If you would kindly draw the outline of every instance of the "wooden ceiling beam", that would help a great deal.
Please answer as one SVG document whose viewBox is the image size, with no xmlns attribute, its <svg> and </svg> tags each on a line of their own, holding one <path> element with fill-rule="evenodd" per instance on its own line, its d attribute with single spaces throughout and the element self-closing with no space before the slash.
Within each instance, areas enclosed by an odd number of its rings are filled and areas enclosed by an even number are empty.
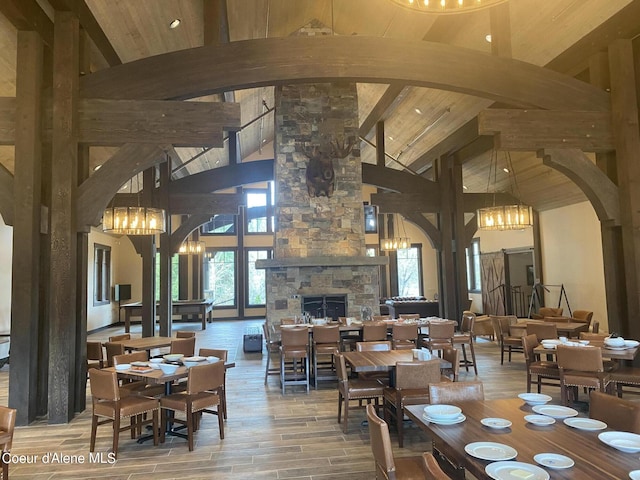
<svg viewBox="0 0 640 480">
<path fill-rule="evenodd" d="M 429 240 L 432 247 L 433 248 L 438 251 L 442 249 L 442 236 L 440 231 L 435 227 L 431 221 L 430 221 L 420 213 L 413 212 L 403 215 L 407 221 L 411 222 L 423 231 Z"/>
<path fill-rule="evenodd" d="M 231 194 L 212 193 L 204 194 L 177 194 L 170 191 L 168 213 L 172 215 L 186 214 L 193 215 L 209 215 L 209 218 L 216 214 L 231 214 L 235 215 L 239 213 L 239 206 L 244 205 L 244 195 L 235 193 Z M 142 191 L 139 196 L 137 193 L 119 193 L 115 195 L 112 202 L 113 206 L 122 207 L 135 205 L 139 203 Z M 151 205 L 144 205 L 159 208 L 164 208 L 160 203 L 154 200 Z"/>
<path fill-rule="evenodd" d="M 81 97 L 90 98 L 185 99 L 236 89 L 276 85 L 340 80 L 382 83 L 400 82 L 409 85 L 448 90 L 503 102 L 517 107 L 530 108 L 606 111 L 610 109 L 609 95 L 599 89 L 578 80 L 520 61 L 497 57 L 455 46 L 387 38 L 351 36 L 325 36 L 321 37 L 291 37 L 241 41 L 217 46 L 208 46 L 177 51 L 145 58 L 81 77 Z"/>
<path fill-rule="evenodd" d="M 425 191 L 420 193 L 397 193 L 393 192 L 375 193 L 371 195 L 371 204 L 377 206 L 380 213 L 400 213 L 406 216 L 413 212 L 426 213 L 436 213 L 441 211 L 441 200 L 439 191 L 431 192 Z"/>
<path fill-rule="evenodd" d="M 110 66 L 119 65 L 123 63 L 91 11 L 86 4 L 85 0 L 49 0 L 49 2 L 57 11 L 70 11 L 77 17 L 81 26 L 87 33 L 97 48 Z"/>
<path fill-rule="evenodd" d="M 459 162 L 462 164 L 477 157 L 486 153 L 494 148 L 494 137 L 492 136 L 483 135 L 477 137 L 474 141 L 456 151 L 452 156 L 454 161 Z"/>
<path fill-rule="evenodd" d="M 14 222 L 14 177 L 9 170 L 0 163 L 0 215 L 2 215 L 5 225 L 13 226 Z"/>
<path fill-rule="evenodd" d="M 262 160 L 221 167 L 191 175 L 173 182 L 171 187 L 172 193 L 182 193 L 186 194 L 193 193 L 208 193 L 241 185 L 273 180 L 274 178 L 274 162 L 272 158 L 268 160 Z"/>
<path fill-rule="evenodd" d="M 53 23 L 39 5 L 36 0 L 0 0 L 0 11 L 17 30 L 34 30 L 40 35 L 43 41 L 49 48 L 53 48 L 53 43 L 54 33 Z"/>
<path fill-rule="evenodd" d="M 513 151 L 537 151 L 543 148 L 569 148 L 592 152 L 602 152 L 614 150 L 614 142 L 611 124 L 611 115 L 606 112 L 531 110 L 501 109 L 488 109 L 481 112 L 478 116 L 478 132 L 482 135 L 497 135 L 495 144 L 497 149 Z"/>
<path fill-rule="evenodd" d="M 465 213 L 475 213 L 478 209 L 491 206 L 511 205 L 521 203 L 519 200 L 509 193 L 498 192 L 496 193 L 463 193 L 463 207 Z"/>
<path fill-rule="evenodd" d="M 408 89 L 403 85 L 398 83 L 389 85 L 369 114 L 362 123 L 359 129 L 359 136 L 367 138 L 371 133 L 378 121 L 387 119 L 398 107 L 407 95 Z"/>
<path fill-rule="evenodd" d="M 439 187 L 437 183 L 419 176 L 410 174 L 402 171 L 370 164 L 362 163 L 362 179 L 363 183 L 390 190 L 406 193 L 428 191 L 439 191 Z"/>
</svg>

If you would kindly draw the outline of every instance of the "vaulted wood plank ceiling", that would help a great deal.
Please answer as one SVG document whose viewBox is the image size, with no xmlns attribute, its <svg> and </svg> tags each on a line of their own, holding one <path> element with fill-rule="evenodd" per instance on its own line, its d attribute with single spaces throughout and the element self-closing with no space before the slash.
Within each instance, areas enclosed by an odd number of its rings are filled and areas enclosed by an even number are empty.
<svg viewBox="0 0 640 480">
<path fill-rule="evenodd" d="M 336 35 L 374 36 L 439 42 L 489 52 L 491 48 L 485 37 L 490 31 L 488 10 L 458 15 L 418 14 L 394 5 L 388 0 L 234 0 L 226 2 L 229 41 L 289 36 L 314 20 L 323 24 Z M 616 35 L 628 36 L 638 34 L 628 24 L 629 9 L 640 13 L 639 0 L 510 0 L 510 11 L 513 57 L 541 66 L 549 64 L 555 69 L 576 74 L 585 68 L 586 54 L 606 49 L 606 42 Z M 378 102 L 390 100 L 384 96 L 387 86 L 361 83 L 358 87 L 360 123 L 367 122 L 367 131 L 361 131 L 362 136 L 375 144 L 375 120 L 385 120 L 387 166 L 394 168 L 407 168 L 428 175 L 431 162 L 443 151 L 437 147 L 491 104 L 489 100 L 427 88 L 395 86 L 393 92 L 399 95 L 386 109 L 376 108 Z M 120 59 L 124 63 L 150 56 L 204 45 L 204 3 L 216 0 L 85 0 L 87 5 Z M 542 210 L 586 200 L 584 195 L 563 175 L 543 165 L 533 152 L 513 152 L 511 156 L 522 199 Z M 246 127 L 239 135 L 242 158 L 256 157 L 268 158 L 273 155 L 274 115 L 272 111 Z M 16 29 L 4 15 L 0 15 L 0 96 L 15 96 Z M 180 176 L 226 165 L 228 161 L 227 146 L 221 149 L 177 148 L 177 152 L 185 166 L 174 163 L 175 175 Z M 242 123 L 246 125 L 274 106 L 274 95 L 272 86 L 235 92 L 235 101 L 242 103 Z M 466 158 L 463 168 L 464 182 L 468 192 L 485 192 L 488 184 L 489 152 L 474 158 Z M 596 41 L 588 49 L 573 47 L 577 54 L 569 55 L 565 53 L 598 28 L 608 31 L 608 39 Z M 491 180 L 490 189 L 509 190 L 510 180 L 500 164 L 495 183 Z M 114 152 L 113 148 L 96 147 L 92 149 L 92 165 L 99 165 Z M 0 149 L 0 163 L 13 170 L 13 148 L 3 145 Z M 375 149 L 363 141 L 361 148 L 363 161 L 375 164 Z M 93 70 L 108 68 L 108 63 L 96 52 L 92 66 Z M 54 8 L 45 0 L 36 0 L 50 18 Z M 463 136 L 464 140 L 452 143 L 451 152 L 465 146 L 470 138 Z M 203 101 L 224 101 L 221 94 L 196 100 Z M 177 18 L 182 21 L 176 29 L 169 28 L 170 21 Z M 68 0 L 52 0 L 52 4 L 63 2 Z M 7 0 L 8 5 L 21 0 Z M 6 13 L 6 7 L 0 7 L 0 12 Z M 498 162 L 504 163 L 502 153 Z"/>
</svg>

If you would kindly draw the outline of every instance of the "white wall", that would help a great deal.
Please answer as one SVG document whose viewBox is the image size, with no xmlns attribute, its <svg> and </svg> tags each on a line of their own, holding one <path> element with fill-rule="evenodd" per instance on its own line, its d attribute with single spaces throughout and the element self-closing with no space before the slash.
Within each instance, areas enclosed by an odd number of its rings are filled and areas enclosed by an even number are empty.
<svg viewBox="0 0 640 480">
<path fill-rule="evenodd" d="M 0 214 L 0 284 L 3 288 L 0 288 L 0 333 L 5 333 L 10 332 L 11 318 L 11 296 L 12 274 L 12 243 L 13 228 L 5 225 L 4 220 Z"/>
<path fill-rule="evenodd" d="M 600 224 L 590 203 L 584 202 L 578 204 L 540 213 L 541 231 L 541 246 L 543 265 L 544 284 L 564 284 L 571 309 L 590 310 L 594 312 L 593 321 L 599 321 L 601 330 L 608 331 L 608 325 Z M 557 306 L 558 289 L 554 288 L 545 300 L 550 305 Z M 562 306 L 566 309 L 564 302 Z"/>
</svg>

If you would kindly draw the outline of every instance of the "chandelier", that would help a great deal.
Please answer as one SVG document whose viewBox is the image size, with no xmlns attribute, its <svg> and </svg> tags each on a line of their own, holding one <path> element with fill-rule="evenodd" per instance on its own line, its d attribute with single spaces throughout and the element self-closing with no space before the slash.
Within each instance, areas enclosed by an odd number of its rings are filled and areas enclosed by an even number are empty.
<svg viewBox="0 0 640 480">
<path fill-rule="evenodd" d="M 164 209 L 140 206 L 140 187 L 137 174 L 136 178 L 138 193 L 138 206 L 132 206 L 119 207 L 111 206 L 104 210 L 102 222 L 104 232 L 117 234 L 134 235 L 151 235 L 165 233 L 166 229 L 166 222 Z M 133 177 L 129 181 L 129 193 L 132 194 L 132 189 Z"/>
<path fill-rule="evenodd" d="M 187 240 L 182 243 L 178 251 L 178 254 L 185 255 L 202 255 L 205 251 L 205 244 L 203 241 L 199 241 Z"/>
<path fill-rule="evenodd" d="M 487 207 L 481 208 L 477 210 L 477 219 L 478 229 L 483 230 L 511 230 L 522 229 L 533 226 L 533 212 L 532 207 L 521 203 L 509 205 L 495 205 L 495 181 L 497 174 L 497 152 L 495 151 L 495 156 L 492 155 L 492 160 L 489 170 L 489 180 L 487 186 L 487 193 L 489 193 L 489 186 L 493 173 L 494 185 L 494 205 Z M 502 170 L 509 174 L 509 179 L 511 186 L 511 192 L 519 200 L 519 191 L 514 168 L 511 159 L 510 155 L 507 151 L 506 156 L 506 165 Z"/>
<path fill-rule="evenodd" d="M 406 234 L 402 217 L 400 217 L 400 222 L 398 222 L 398 227 L 402 227 L 403 236 L 397 236 L 390 238 L 381 239 L 380 247 L 381 251 L 396 251 L 402 249 L 406 249 L 410 247 L 411 243 L 409 238 Z M 392 219 L 396 216 L 392 214 Z M 400 231 L 400 228 L 397 229 Z"/>
<path fill-rule="evenodd" d="M 457 13 L 465 13 L 471 11 L 487 8 L 506 1 L 507 0 L 391 0 L 392 2 L 405 8 L 424 13 L 452 14 Z"/>
<path fill-rule="evenodd" d="M 104 210 L 102 223 L 104 232 L 129 235 L 152 235 L 166 232 L 165 210 L 156 208 L 135 206 L 136 207 L 110 207 Z"/>
</svg>

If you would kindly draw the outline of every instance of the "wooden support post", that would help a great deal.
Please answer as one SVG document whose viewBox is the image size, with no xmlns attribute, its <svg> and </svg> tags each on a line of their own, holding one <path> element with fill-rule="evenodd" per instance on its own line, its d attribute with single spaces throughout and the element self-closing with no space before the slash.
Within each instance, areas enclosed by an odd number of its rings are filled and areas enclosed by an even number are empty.
<svg viewBox="0 0 640 480">
<path fill-rule="evenodd" d="M 625 288 L 627 295 L 627 316 L 621 320 L 619 332 L 624 336 L 635 338 L 640 336 L 640 293 L 639 289 L 640 265 L 640 189 L 636 188 L 640 181 L 640 132 L 639 127 L 637 86 L 632 41 L 619 39 L 612 42 L 609 48 L 609 55 L 611 79 L 611 99 L 612 119 L 618 167 L 618 181 L 621 209 L 622 229 L 623 262 L 625 269 Z"/>
<path fill-rule="evenodd" d="M 39 291 L 40 265 L 38 256 L 34 253 L 40 250 L 41 165 L 42 157 L 40 134 L 41 116 L 41 99 L 43 68 L 43 44 L 36 31 L 18 31 L 16 90 L 17 109 L 16 114 L 15 170 L 14 183 L 14 209 L 11 308 L 11 363 L 9 387 L 9 406 L 17 409 L 17 425 L 25 425 L 35 420 L 37 414 L 38 364 L 43 360 L 38 350 L 39 336 Z"/>
<path fill-rule="evenodd" d="M 456 303 L 456 308 L 455 317 L 447 317 L 454 319 L 462 319 L 462 313 L 467 307 L 469 294 L 468 289 L 466 263 L 466 249 L 469 245 L 466 242 L 465 215 L 463 195 L 463 186 L 462 167 L 460 162 L 452 162 L 451 170 L 454 204 L 453 212 L 454 224 L 455 263 Z"/>
<path fill-rule="evenodd" d="M 160 294 L 158 311 L 160 336 L 171 336 L 172 328 L 172 283 L 171 260 L 173 253 L 171 250 L 171 218 L 169 206 L 169 184 L 171 172 L 170 162 L 165 162 L 160 165 L 160 186 L 159 190 L 160 202 L 166 213 L 166 232 L 160 235 L 159 264 L 160 262 Z"/>
<path fill-rule="evenodd" d="M 156 310 L 155 294 L 156 252 L 156 244 L 155 235 L 143 237 L 140 242 L 141 246 L 141 253 L 143 261 L 142 278 L 142 337 L 155 336 Z M 155 167 L 147 168 L 143 173 L 143 182 L 145 195 L 142 200 L 146 206 L 150 204 L 151 193 L 155 186 Z"/>
<path fill-rule="evenodd" d="M 382 167 L 386 166 L 385 149 L 384 122 L 379 120 L 376 124 L 376 163 L 378 166 Z"/>
<path fill-rule="evenodd" d="M 78 137 L 77 130 L 77 109 L 79 74 L 79 22 L 73 13 L 55 11 L 54 35 L 53 115 L 55 119 L 52 138 L 51 201 L 51 258 L 49 303 L 50 327 L 48 421 L 53 424 L 70 422 L 74 415 L 74 390 L 76 370 L 76 254 L 76 221 L 75 194 L 77 183 Z"/>
<path fill-rule="evenodd" d="M 453 199 L 451 192 L 453 187 L 451 175 L 451 169 L 449 165 L 450 159 L 444 156 L 437 160 L 437 179 L 440 184 L 440 191 L 442 192 L 441 205 L 441 211 L 438 215 L 439 228 L 442 236 L 442 248 L 439 253 L 441 278 L 440 287 L 441 317 L 457 319 L 456 276 L 454 257 L 454 236 L 453 213 L 454 208 Z"/>
</svg>

